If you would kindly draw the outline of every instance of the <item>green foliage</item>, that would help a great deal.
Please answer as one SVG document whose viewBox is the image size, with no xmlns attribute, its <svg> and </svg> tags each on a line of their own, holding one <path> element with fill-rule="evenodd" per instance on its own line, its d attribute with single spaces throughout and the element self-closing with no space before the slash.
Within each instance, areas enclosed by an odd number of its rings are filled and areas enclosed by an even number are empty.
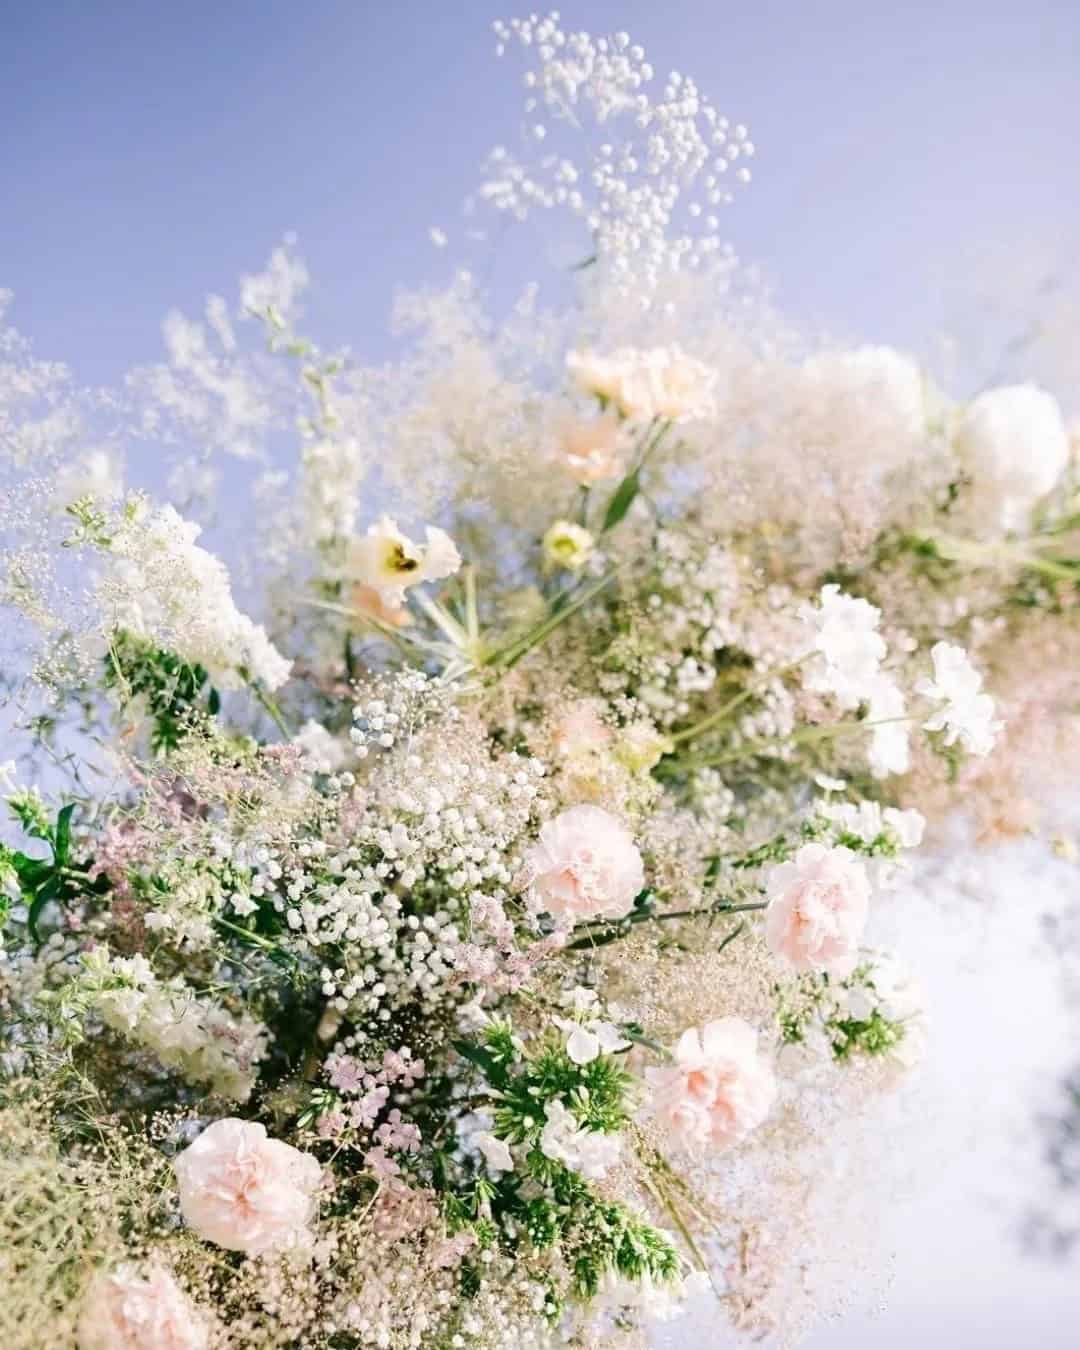
<svg viewBox="0 0 1080 1350">
<path fill-rule="evenodd" d="M 126 703 L 138 695 L 144 697 L 153 723 L 152 744 L 156 751 L 167 752 L 176 748 L 197 719 L 217 715 L 220 705 L 219 695 L 210 683 L 208 672 L 200 665 L 186 663 L 173 652 L 159 648 L 128 632 L 120 632 L 115 635 L 105 662 L 105 687 L 117 689 Z"/>
<path fill-rule="evenodd" d="M 91 889 L 101 891 L 109 885 L 103 877 L 92 884 L 85 873 L 70 863 L 71 822 L 76 803 L 68 803 L 60 809 L 53 824 L 41 797 L 34 790 L 13 794 L 8 800 L 9 809 L 27 835 L 46 844 L 52 853 L 50 858 L 33 857 L 19 850 L 0 848 L 0 872 L 16 879 L 22 903 L 26 906 L 26 923 L 31 938 L 36 944 L 39 940 L 39 925 L 44 910 L 52 900 L 61 904 Z M 11 913 L 9 896 L 0 898 L 0 929 Z"/>
</svg>

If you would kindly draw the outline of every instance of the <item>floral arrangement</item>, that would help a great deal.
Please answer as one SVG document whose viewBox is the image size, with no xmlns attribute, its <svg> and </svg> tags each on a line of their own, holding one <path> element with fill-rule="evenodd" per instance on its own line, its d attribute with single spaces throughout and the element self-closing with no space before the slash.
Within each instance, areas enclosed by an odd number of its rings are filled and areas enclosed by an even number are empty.
<svg viewBox="0 0 1080 1350">
<path fill-rule="evenodd" d="M 566 32 L 556 16 L 496 25 L 500 48 L 525 54 L 527 150 L 496 150 L 471 208 L 468 244 L 482 247 L 488 218 L 587 230 L 592 251 L 492 319 L 471 273 L 400 303 L 410 338 L 399 361 L 375 369 L 315 345 L 298 327 L 307 272 L 290 247 L 242 286 L 239 309 L 212 298 L 204 321 L 167 320 L 168 362 L 135 371 L 121 394 L 87 393 L 6 330 L 0 406 L 7 484 L 8 809 L 19 832 L 2 851 L 0 1246 L 5 1344 L 127 1350 L 273 1346 L 392 1347 L 632 1345 L 692 1299 L 733 1331 L 791 1341 L 837 1303 L 827 1205 L 876 1108 L 916 1063 L 928 1028 L 916 977 L 872 938 L 906 854 L 961 798 L 999 832 L 1023 809 L 1026 773 L 1046 774 L 1075 732 L 1079 488 L 1075 442 L 1052 395 L 1025 383 L 954 402 L 915 362 L 889 348 L 808 346 L 776 317 L 719 236 L 718 212 L 747 173 L 754 145 L 683 76 L 660 82 L 631 40 Z M 224 516 L 231 569 L 199 541 L 217 483 L 238 501 L 247 472 L 257 505 L 248 544 Z M 125 485 L 121 450 L 146 440 L 172 461 L 165 506 Z M 1047 653 L 1039 703 L 1011 660 Z M 583 132 L 604 138 L 582 162 L 558 147 Z"/>
</svg>

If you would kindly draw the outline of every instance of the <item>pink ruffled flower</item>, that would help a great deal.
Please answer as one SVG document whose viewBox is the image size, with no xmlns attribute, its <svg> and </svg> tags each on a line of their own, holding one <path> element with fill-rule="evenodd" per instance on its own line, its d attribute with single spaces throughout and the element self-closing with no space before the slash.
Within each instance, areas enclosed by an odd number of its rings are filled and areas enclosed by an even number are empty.
<svg viewBox="0 0 1080 1350">
<path fill-rule="evenodd" d="M 210 1340 L 207 1324 L 168 1271 L 158 1264 L 144 1269 L 125 1263 L 111 1271 L 99 1273 L 91 1283 L 85 1297 L 78 1322 L 77 1341 L 80 1350 L 205 1350 Z"/>
<path fill-rule="evenodd" d="M 867 919 L 870 885 L 864 866 L 848 848 L 809 843 L 800 847 L 793 860 L 771 868 L 767 882 L 769 901 L 765 922 L 765 934 L 769 948 L 799 971 L 821 971 L 844 979 L 856 966 L 859 944 Z"/>
<path fill-rule="evenodd" d="M 537 843 L 525 857 L 526 873 L 534 904 L 552 917 L 573 922 L 598 918 L 619 918 L 628 913 L 645 882 L 641 856 L 628 830 L 613 816 L 601 808 L 586 804 L 570 808 L 542 826 Z"/>
<path fill-rule="evenodd" d="M 674 1050 L 674 1064 L 646 1071 L 653 1094 L 651 1112 L 686 1143 L 724 1148 L 737 1143 L 763 1122 L 770 1110 L 776 1094 L 776 1081 L 770 1066 L 758 1051 L 756 1031 L 742 1018 L 726 1017 L 684 1031 Z"/>
<path fill-rule="evenodd" d="M 186 1222 L 201 1237 L 227 1249 L 256 1254 L 287 1245 L 304 1233 L 314 1207 L 312 1196 L 321 1179 L 322 1169 L 315 1158 L 279 1140 L 269 1138 L 263 1125 L 234 1118 L 215 1121 L 174 1161 L 181 1211 Z"/>
</svg>

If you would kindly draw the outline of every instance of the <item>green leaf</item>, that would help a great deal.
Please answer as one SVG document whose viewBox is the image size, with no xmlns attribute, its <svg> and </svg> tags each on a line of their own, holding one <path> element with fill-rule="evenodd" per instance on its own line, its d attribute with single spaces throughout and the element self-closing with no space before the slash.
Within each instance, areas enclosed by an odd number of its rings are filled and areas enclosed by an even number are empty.
<svg viewBox="0 0 1080 1350">
<path fill-rule="evenodd" d="M 70 830 L 72 814 L 75 808 L 75 803 L 68 803 L 59 813 L 55 832 L 54 847 L 54 861 L 57 868 L 61 867 L 67 862 L 70 845 Z"/>
<path fill-rule="evenodd" d="M 11 857 L 11 863 L 15 870 L 22 888 L 26 890 L 34 890 L 53 870 L 53 864 L 49 861 L 33 858 L 21 852 L 14 852 Z"/>
<path fill-rule="evenodd" d="M 41 913 L 45 906 L 58 895 L 60 887 L 60 877 L 54 873 L 39 889 L 30 904 L 28 911 L 28 929 L 35 943 L 40 942 L 37 926 Z"/>
<path fill-rule="evenodd" d="M 612 529 L 624 518 L 637 495 L 640 488 L 639 470 L 634 470 L 624 478 L 612 496 L 608 504 L 603 523 L 602 532 L 606 532 Z"/>
<path fill-rule="evenodd" d="M 453 1046 L 458 1053 L 481 1071 L 489 1083 L 497 1087 L 504 1085 L 506 1080 L 506 1069 L 488 1049 L 467 1041 L 454 1041 Z"/>
</svg>

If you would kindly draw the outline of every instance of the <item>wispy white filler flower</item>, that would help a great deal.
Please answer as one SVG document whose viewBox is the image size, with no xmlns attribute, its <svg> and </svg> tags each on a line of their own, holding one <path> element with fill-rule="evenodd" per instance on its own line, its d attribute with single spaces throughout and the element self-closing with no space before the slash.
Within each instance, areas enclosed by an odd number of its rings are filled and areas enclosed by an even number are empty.
<svg viewBox="0 0 1080 1350">
<path fill-rule="evenodd" d="M 982 676 L 973 666 L 963 648 L 940 641 L 930 650 L 934 668 L 933 678 L 923 678 L 916 684 L 916 692 L 941 705 L 924 724 L 925 730 L 945 732 L 945 745 L 950 746 L 958 742 L 973 755 L 985 756 L 992 750 L 1001 723 L 994 719 L 995 703 L 991 696 L 982 691 Z"/>
<path fill-rule="evenodd" d="M 672 1065 L 647 1070 L 653 1096 L 650 1110 L 686 1143 L 724 1148 L 736 1143 L 760 1125 L 768 1115 L 777 1092 L 773 1071 L 758 1049 L 756 1031 L 744 1020 L 737 1017 L 725 1017 L 685 1031 L 675 1046 Z"/>
<path fill-rule="evenodd" d="M 983 502 L 1002 530 L 1023 530 L 1030 522 L 1032 507 L 1056 486 L 1069 460 L 1069 438 L 1057 401 L 1048 393 L 1030 384 L 991 389 L 976 397 L 964 412 L 955 431 L 954 445 L 958 456 L 972 478 L 975 501 Z"/>
<path fill-rule="evenodd" d="M 352 544 L 350 570 L 355 581 L 376 591 L 385 603 L 401 605 L 407 588 L 422 582 L 442 579 L 456 573 L 462 561 L 454 542 L 444 530 L 428 526 L 424 544 L 417 543 L 404 534 L 390 517 L 384 515 Z"/>
</svg>

